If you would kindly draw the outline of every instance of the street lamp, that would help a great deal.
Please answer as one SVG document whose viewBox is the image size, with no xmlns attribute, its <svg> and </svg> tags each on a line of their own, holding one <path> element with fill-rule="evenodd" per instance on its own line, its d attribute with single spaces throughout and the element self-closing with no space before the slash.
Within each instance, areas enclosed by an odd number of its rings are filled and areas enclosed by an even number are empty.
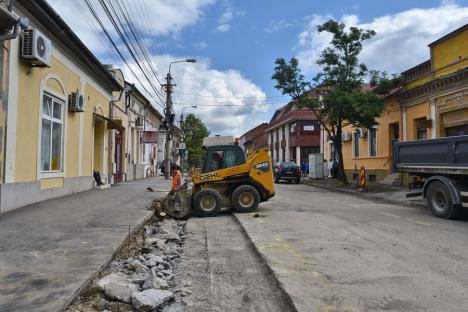
<svg viewBox="0 0 468 312">
<path fill-rule="evenodd" d="M 185 141 L 185 137 L 184 120 L 184 116 L 183 116 L 185 108 L 195 108 L 199 107 L 195 105 L 190 105 L 188 106 L 184 106 L 182 109 L 182 111 L 180 117 L 180 122 L 179 120 L 181 131 L 181 142 L 184 143 Z M 187 153 L 186 147 L 184 147 L 182 154 L 181 171 L 183 174 L 183 170 L 186 157 Z"/>
<path fill-rule="evenodd" d="M 180 117 L 180 126 L 182 130 L 183 128 L 183 122 L 184 110 L 187 108 L 198 108 L 198 106 L 194 105 L 190 105 L 188 106 L 184 106 L 182 109 Z"/>
<path fill-rule="evenodd" d="M 196 59 L 190 58 L 192 59 L 179 60 L 170 62 L 168 72 L 166 78 L 166 84 L 164 85 L 166 89 L 166 100 L 165 117 L 167 128 L 165 147 L 165 161 L 164 159 L 165 167 L 165 179 L 170 179 L 170 150 L 171 132 L 171 128 L 174 120 L 172 112 L 172 102 L 171 98 L 172 88 L 174 86 L 171 81 L 172 80 L 171 73 L 171 68 L 172 64 L 181 63 L 196 63 Z"/>
</svg>

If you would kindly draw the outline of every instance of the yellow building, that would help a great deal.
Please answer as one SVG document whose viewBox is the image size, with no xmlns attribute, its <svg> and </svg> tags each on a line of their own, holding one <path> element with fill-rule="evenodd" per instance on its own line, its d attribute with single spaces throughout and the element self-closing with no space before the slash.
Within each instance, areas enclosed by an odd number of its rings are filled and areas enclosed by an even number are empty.
<svg viewBox="0 0 468 312">
<path fill-rule="evenodd" d="M 45 1 L 31 1 L 21 0 L 15 2 L 13 12 L 30 20 L 30 28 L 19 37 L 10 42 L 8 66 L 8 107 L 5 155 L 5 173 L 3 182 L 0 186 L 0 209 L 1 213 L 38 201 L 91 189 L 95 184 L 93 173 L 98 171 L 103 183 L 109 182 L 109 129 L 120 126 L 109 118 L 113 92 L 121 89 L 120 85 Z"/>
<path fill-rule="evenodd" d="M 373 129 L 365 130 L 355 129 L 349 126 L 343 129 L 343 153 L 345 170 L 349 179 L 354 179 L 354 168 L 364 166 L 367 170 L 367 181 L 377 181 L 392 184 L 396 183 L 407 182 L 410 178 L 391 173 L 392 157 L 392 140 L 408 141 L 460 135 L 468 135 L 468 24 L 467 24 L 430 44 L 430 59 L 402 73 L 403 84 L 400 90 L 389 95 L 384 100 L 385 108 L 378 120 L 378 126 Z M 332 147 L 329 143 L 325 148 L 325 156 L 329 160 L 332 156 Z"/>
</svg>

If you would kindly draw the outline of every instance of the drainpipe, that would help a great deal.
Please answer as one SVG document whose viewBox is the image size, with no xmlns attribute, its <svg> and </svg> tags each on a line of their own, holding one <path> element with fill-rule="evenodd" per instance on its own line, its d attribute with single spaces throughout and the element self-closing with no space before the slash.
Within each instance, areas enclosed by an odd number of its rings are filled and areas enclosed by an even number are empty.
<svg viewBox="0 0 468 312">
<path fill-rule="evenodd" d="M 4 35 L 0 35 L 0 41 L 10 40 L 15 39 L 17 38 L 22 28 L 28 28 L 29 26 L 29 20 L 26 18 L 22 17 L 20 18 L 19 18 L 14 26 L 12 33 Z"/>
</svg>

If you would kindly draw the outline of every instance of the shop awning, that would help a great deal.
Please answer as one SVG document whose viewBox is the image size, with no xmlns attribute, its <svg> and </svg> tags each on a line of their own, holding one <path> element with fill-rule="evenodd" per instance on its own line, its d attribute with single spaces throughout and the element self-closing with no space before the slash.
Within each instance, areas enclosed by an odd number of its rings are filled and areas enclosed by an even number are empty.
<svg viewBox="0 0 468 312">
<path fill-rule="evenodd" d="M 122 122 L 122 120 L 120 119 L 111 119 L 102 115 L 95 113 L 93 113 L 95 120 L 107 121 L 107 129 L 112 129 L 119 130 L 123 129 Z"/>
</svg>

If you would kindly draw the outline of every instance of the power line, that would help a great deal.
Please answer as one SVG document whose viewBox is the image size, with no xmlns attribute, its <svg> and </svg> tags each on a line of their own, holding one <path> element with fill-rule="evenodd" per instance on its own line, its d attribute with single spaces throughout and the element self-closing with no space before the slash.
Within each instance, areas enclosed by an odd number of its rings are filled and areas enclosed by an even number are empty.
<svg viewBox="0 0 468 312">
<path fill-rule="evenodd" d="M 104 11 L 117 33 L 120 39 L 124 44 L 132 58 L 146 79 L 149 85 L 153 90 L 155 94 L 163 104 L 165 102 L 161 99 L 159 90 L 155 87 L 151 80 L 148 76 L 145 70 L 135 54 L 134 50 L 132 49 L 131 45 L 134 47 L 131 43 L 128 42 L 123 32 L 121 32 L 126 30 L 120 28 L 123 27 L 120 20 L 118 16 L 114 17 L 111 12 L 109 8 L 106 4 L 104 0 L 99 0 L 99 2 Z M 94 10 L 90 4 L 89 0 L 85 0 L 90 8 Z M 97 14 L 93 14 L 98 18 Z M 111 3 L 111 10 L 113 7 Z M 120 27 L 119 26 L 120 23 Z"/>
<path fill-rule="evenodd" d="M 198 94 L 190 93 L 186 92 L 174 91 L 174 93 L 186 95 L 189 95 L 198 97 L 217 98 L 221 98 L 219 99 L 225 98 L 223 99 L 230 98 L 239 99 L 258 98 L 255 96 L 247 96 L 243 97 L 233 96 L 215 96 Z M 271 98 L 269 99 L 278 98 L 284 98 L 289 97 L 288 95 L 285 95 L 281 96 L 268 96 L 264 98 Z"/>
<path fill-rule="evenodd" d="M 121 52 L 110 34 L 107 30 L 97 13 L 94 8 L 90 2 L 90 0 L 85 0 L 86 4 L 92 15 L 95 19 L 106 36 L 120 57 L 124 62 L 137 81 L 138 81 L 143 88 L 147 94 L 151 96 L 155 102 L 157 104 L 164 108 L 164 105 L 163 105 L 156 100 L 147 89 L 144 85 L 145 84 L 141 83 L 138 77 L 134 71 L 131 67 L 126 59 Z M 164 102 L 160 99 L 163 104 Z"/>
<path fill-rule="evenodd" d="M 143 36 L 141 33 L 132 21 L 132 17 L 131 17 L 128 9 L 125 4 L 125 0 L 117 0 L 116 2 L 119 7 L 122 14 L 128 26 L 131 33 L 132 33 L 135 40 L 151 72 L 154 76 L 157 82 L 161 84 L 159 78 L 157 65 L 150 59 L 149 53 L 142 41 L 143 41 Z M 133 19 L 136 20 L 134 16 L 133 15 Z"/>
</svg>

